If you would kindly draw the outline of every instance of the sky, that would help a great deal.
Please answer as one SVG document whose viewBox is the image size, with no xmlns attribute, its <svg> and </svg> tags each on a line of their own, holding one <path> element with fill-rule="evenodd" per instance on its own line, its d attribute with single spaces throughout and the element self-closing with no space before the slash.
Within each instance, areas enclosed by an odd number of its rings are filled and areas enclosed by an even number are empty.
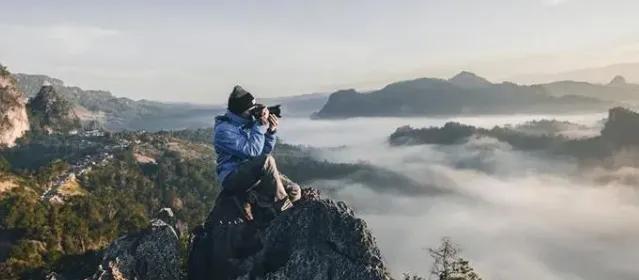
<svg viewBox="0 0 639 280">
<path fill-rule="evenodd" d="M 639 22 L 637 15 L 639 0 L 458 0 L 436 1 L 423 0 L 389 1 L 123 1 L 15 1 L 0 0 L 1 15 L 0 20 L 0 62 L 14 72 L 45 74 L 86 89 L 106 89 L 118 96 L 143 99 L 214 104 L 224 102 L 233 85 L 240 84 L 259 97 L 286 96 L 348 88 L 364 90 L 378 88 L 390 82 L 421 77 L 449 77 L 463 70 L 472 71 L 493 81 L 530 73 L 552 73 L 619 63 L 639 62 Z"/>
</svg>

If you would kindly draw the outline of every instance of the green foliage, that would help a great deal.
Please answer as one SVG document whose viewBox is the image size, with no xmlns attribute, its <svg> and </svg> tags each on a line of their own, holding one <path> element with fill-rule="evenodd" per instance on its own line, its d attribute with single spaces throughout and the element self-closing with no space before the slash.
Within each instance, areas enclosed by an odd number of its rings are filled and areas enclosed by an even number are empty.
<svg viewBox="0 0 639 280">
<path fill-rule="evenodd" d="M 10 75 L 10 73 L 7 68 L 7 67 L 1 64 L 0 65 L 0 76 L 6 76 Z"/>
<path fill-rule="evenodd" d="M 408 127 L 400 127 L 390 136 L 389 140 L 391 144 L 395 145 L 418 144 L 441 144 L 446 145 L 455 144 L 465 140 L 476 132 L 476 127 L 469 126 L 454 122 L 448 122 L 442 128 L 435 127 L 416 129 Z"/>
<path fill-rule="evenodd" d="M 429 249 L 430 255 L 433 257 L 434 261 L 431 274 L 441 280 L 482 280 L 479 276 L 469 264 L 470 263 L 457 255 L 462 251 L 448 238 L 443 238 L 440 247 L 433 249 Z"/>
<path fill-rule="evenodd" d="M 164 207 L 172 208 L 177 219 L 188 228 L 202 223 L 211 208 L 220 189 L 215 173 L 215 164 L 211 156 L 196 156 L 203 143 L 210 145 L 204 149 L 210 151 L 211 129 L 153 133 L 135 132 L 122 132 L 94 138 L 64 135 L 30 135 L 16 146 L 1 153 L 13 167 L 16 177 L 18 170 L 24 181 L 31 185 L 0 199 L 0 230 L 11 231 L 13 238 L 9 241 L 14 247 L 19 246 L 0 267 L 17 278 L 37 278 L 51 270 L 61 273 L 73 279 L 84 279 L 95 269 L 100 251 L 118 237 L 127 233 L 136 232 L 148 226 L 148 222 L 158 210 Z M 295 180 L 304 183 L 319 179 L 340 179 L 346 177 L 356 180 L 365 180 L 382 182 L 385 177 L 401 180 L 394 175 L 365 164 L 336 164 L 312 159 L 312 150 L 279 143 L 275 150 L 280 169 Z M 114 157 L 103 164 L 93 166 L 91 171 L 76 174 L 84 195 L 66 197 L 63 204 L 52 203 L 39 197 L 50 183 L 76 169 L 76 162 L 90 156 L 107 152 Z M 134 155 L 139 153 L 147 153 L 153 157 L 155 163 L 140 163 Z M 42 250 L 36 250 L 22 243 L 27 241 L 40 242 Z M 187 235 L 180 235 L 182 253 L 186 255 Z M 122 148 L 105 149 L 122 143 L 129 143 Z M 180 143 L 179 149 L 173 149 L 169 143 Z"/>
<path fill-rule="evenodd" d="M 430 254 L 433 258 L 433 262 L 431 274 L 436 280 L 480 280 L 482 279 L 469 264 L 469 262 L 458 255 L 462 251 L 448 238 L 443 238 L 439 247 L 434 249 L 429 249 Z M 402 280 L 426 280 L 427 278 L 407 273 L 403 273 Z"/>
<path fill-rule="evenodd" d="M 5 159 L 1 154 L 0 157 L 0 171 L 4 171 L 5 172 L 11 170 L 11 166 L 10 162 Z"/>
<path fill-rule="evenodd" d="M 196 143 L 204 143 L 208 144 L 212 143 L 213 137 L 213 128 L 201 128 L 199 129 L 190 129 L 175 131 L 162 131 L 157 134 L 165 135 L 185 140 Z"/>
</svg>

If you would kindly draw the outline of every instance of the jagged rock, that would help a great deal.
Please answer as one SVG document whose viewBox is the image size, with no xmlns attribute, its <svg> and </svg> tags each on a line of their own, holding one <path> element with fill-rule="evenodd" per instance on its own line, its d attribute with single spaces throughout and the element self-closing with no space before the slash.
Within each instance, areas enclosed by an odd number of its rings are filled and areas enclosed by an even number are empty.
<svg viewBox="0 0 639 280">
<path fill-rule="evenodd" d="M 31 100 L 29 107 L 32 119 L 31 125 L 33 130 L 43 131 L 48 134 L 55 133 L 67 133 L 73 130 L 81 127 L 79 118 L 72 109 L 72 104 L 56 91 L 52 85 L 46 85 L 41 88 L 36 97 Z"/>
<path fill-rule="evenodd" d="M 0 149 L 2 146 L 9 147 L 14 146 L 17 139 L 23 136 L 30 126 L 26 108 L 26 99 L 22 92 L 17 87 L 15 81 L 4 67 L 0 64 Z"/>
<path fill-rule="evenodd" d="M 168 208 L 163 208 L 159 210 L 157 216 L 156 214 L 156 218 L 165 222 L 171 225 L 174 225 L 176 221 L 175 222 L 175 217 L 173 212 L 172 209 L 167 207 Z"/>
<path fill-rule="evenodd" d="M 136 233 L 123 236 L 116 240 L 105 250 L 102 262 L 98 270 L 95 275 L 87 280 L 169 280 L 180 279 L 180 271 L 179 244 L 177 235 L 173 228 L 162 220 L 156 219 L 151 221 L 150 227 L 143 231 Z"/>
<path fill-rule="evenodd" d="M 230 215 L 227 220 L 213 212 L 222 211 L 224 207 L 216 207 L 208 218 L 206 227 L 199 228 L 194 237 L 199 239 L 192 243 L 190 250 L 189 271 L 189 279 L 277 279 L 391 279 L 375 241 L 364 221 L 356 217 L 351 209 L 342 202 L 320 199 L 317 192 L 304 190 L 301 200 L 292 208 L 277 217 L 263 230 L 251 230 L 252 224 L 244 221 L 237 222 L 237 217 Z M 247 245 L 255 241 L 255 234 L 259 243 L 252 251 L 246 251 Z M 237 238 L 245 238 L 246 242 L 242 242 Z"/>
</svg>

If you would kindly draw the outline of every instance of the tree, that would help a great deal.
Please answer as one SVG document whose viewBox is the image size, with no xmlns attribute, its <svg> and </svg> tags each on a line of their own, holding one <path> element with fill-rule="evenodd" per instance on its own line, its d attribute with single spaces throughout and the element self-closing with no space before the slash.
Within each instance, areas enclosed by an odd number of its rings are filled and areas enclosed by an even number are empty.
<svg viewBox="0 0 639 280">
<path fill-rule="evenodd" d="M 1 155 L 0 156 L 0 171 L 9 171 L 11 170 L 11 166 L 9 162 Z"/>
<path fill-rule="evenodd" d="M 429 249 L 430 254 L 434 260 L 433 266 L 430 274 L 438 278 L 435 279 L 444 280 L 482 280 L 470 265 L 468 261 L 458 256 L 461 251 L 456 244 L 453 243 L 449 238 L 445 237 L 442 240 L 440 247 L 436 249 Z"/>
</svg>

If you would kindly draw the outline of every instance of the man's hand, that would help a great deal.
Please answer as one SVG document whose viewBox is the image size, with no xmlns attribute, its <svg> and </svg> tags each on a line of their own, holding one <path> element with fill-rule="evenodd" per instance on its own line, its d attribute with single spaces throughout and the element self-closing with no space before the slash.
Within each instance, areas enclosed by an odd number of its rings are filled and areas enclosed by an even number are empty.
<svg viewBox="0 0 639 280">
<path fill-rule="evenodd" d="M 275 133 L 277 130 L 279 123 L 279 118 L 276 116 L 272 114 L 270 114 L 268 118 L 268 121 L 270 126 L 268 131 L 271 133 Z"/>
<path fill-rule="evenodd" d="M 261 112 L 258 121 L 262 124 L 260 125 L 265 125 L 269 124 L 269 113 L 268 108 L 264 107 Z"/>
</svg>

